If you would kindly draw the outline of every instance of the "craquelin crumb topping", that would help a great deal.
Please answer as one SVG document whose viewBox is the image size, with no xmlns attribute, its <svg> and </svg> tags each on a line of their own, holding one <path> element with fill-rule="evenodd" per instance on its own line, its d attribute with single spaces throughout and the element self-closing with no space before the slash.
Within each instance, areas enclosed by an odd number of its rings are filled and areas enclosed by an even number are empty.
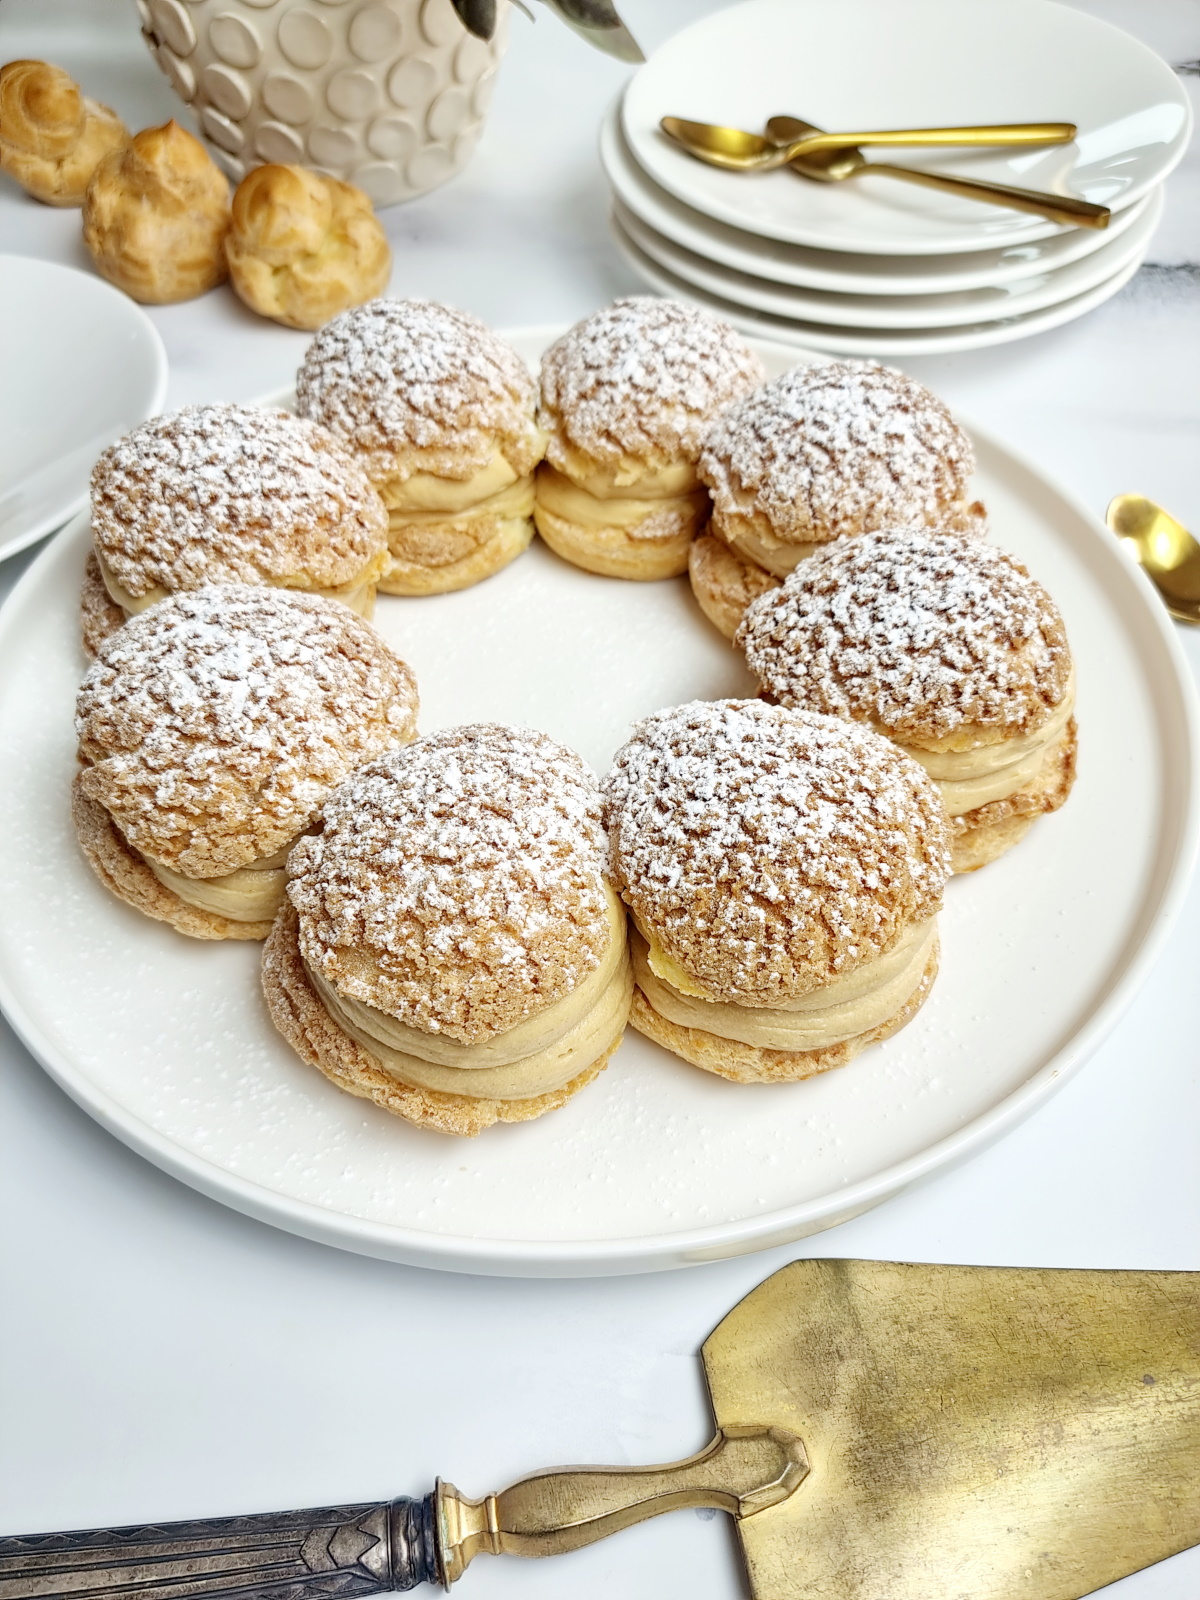
<svg viewBox="0 0 1200 1600">
<path fill-rule="evenodd" d="M 78 693 L 76 721 L 85 793 L 106 808 L 132 847 L 191 878 L 221 876 L 275 853 L 312 823 L 332 790 L 360 765 L 414 735 L 418 697 L 412 674 L 367 623 L 337 601 L 278 589 L 231 585 L 175 595 L 135 617 L 104 642 Z"/>
<path fill-rule="evenodd" d="M 299 412 L 324 424 L 351 446 L 374 482 L 401 479 L 419 469 L 455 479 L 466 479 L 485 467 L 498 449 L 518 474 L 531 471 L 541 453 L 541 439 L 533 427 L 536 385 L 521 356 L 472 315 L 431 301 L 380 298 L 346 311 L 326 324 L 312 340 L 296 379 Z"/>
<path fill-rule="evenodd" d="M 138 598 L 157 586 L 174 592 L 223 581 L 332 589 L 350 581 L 387 548 L 387 512 L 363 471 L 326 430 L 280 409 L 221 404 L 191 407 L 144 422 L 102 453 L 94 469 L 91 482 L 92 531 L 97 548 L 122 588 Z"/>
<path fill-rule="evenodd" d="M 730 1003 L 779 1006 L 886 953 L 908 926 L 937 913 L 949 870 L 948 831 L 939 791 L 918 764 L 886 739 L 851 722 L 753 701 L 691 702 L 639 722 L 603 784 L 605 822 L 610 834 L 610 873 L 641 927 L 712 996 Z"/>
<path fill-rule="evenodd" d="M 360 770 L 327 804 L 322 833 L 302 841 L 289 860 L 289 895 L 298 912 L 302 956 L 340 993 L 369 1004 L 410 1026 L 468 1043 L 492 1038 L 563 999 L 599 963 L 609 939 L 602 871 L 604 855 L 596 780 L 579 755 L 539 732 L 486 723 L 455 727 L 430 735 Z"/>
<path fill-rule="evenodd" d="M 764 514 L 777 538 L 790 543 L 824 542 L 882 527 L 932 523 L 963 499 L 974 463 L 971 445 L 942 402 L 920 383 L 893 369 L 869 362 L 839 361 L 795 367 L 728 408 L 708 433 L 700 456 L 699 473 L 712 492 L 716 513 L 733 516 L 748 509 Z"/>
<path fill-rule="evenodd" d="M 803 560 L 782 585 L 752 602 L 736 637 L 764 691 L 779 703 L 854 719 L 907 742 L 940 740 L 966 726 L 1010 734 L 1031 732 L 1050 718 L 1070 689 L 1071 659 L 1061 614 L 1047 593 L 1015 558 L 984 542 L 919 530 L 879 532 L 829 548 Z"/>
<path fill-rule="evenodd" d="M 764 380 L 762 363 L 730 324 L 701 309 L 657 296 L 624 298 L 584 319 L 553 345 L 542 360 L 539 424 L 549 433 L 548 458 L 561 471 L 569 467 L 574 450 L 605 465 L 631 455 L 653 464 L 696 460 L 705 431 L 723 408 Z"/>
</svg>

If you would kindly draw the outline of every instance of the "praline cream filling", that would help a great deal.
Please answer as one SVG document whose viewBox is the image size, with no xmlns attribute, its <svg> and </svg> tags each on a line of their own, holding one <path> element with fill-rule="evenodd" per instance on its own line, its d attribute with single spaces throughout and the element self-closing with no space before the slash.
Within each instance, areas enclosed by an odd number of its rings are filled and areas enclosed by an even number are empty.
<svg viewBox="0 0 1200 1600">
<path fill-rule="evenodd" d="M 894 947 L 885 954 L 781 1007 L 764 1008 L 733 1004 L 706 997 L 656 944 L 652 946 L 636 927 L 630 935 L 635 981 L 655 1011 L 677 1025 L 701 1029 L 716 1036 L 762 1048 L 799 1051 L 826 1048 L 881 1025 L 896 1014 L 919 988 L 936 936 L 936 917 L 910 927 Z M 680 978 L 689 985 L 686 991 L 677 985 Z"/>
<path fill-rule="evenodd" d="M 828 542 L 787 543 L 765 539 L 740 527 L 730 529 L 718 513 L 714 513 L 713 531 L 730 547 L 775 576 L 786 577 L 805 558 L 825 548 Z"/>
<path fill-rule="evenodd" d="M 534 479 L 531 473 L 511 481 L 488 495 L 464 500 L 462 504 L 454 504 L 437 507 L 409 507 L 393 505 L 389 506 L 389 527 L 394 531 L 398 529 L 449 526 L 464 527 L 480 519 L 503 519 L 526 518 L 532 514 L 534 499 Z M 449 488 L 463 488 L 446 480 L 435 480 L 446 483 Z"/>
<path fill-rule="evenodd" d="M 691 486 L 684 491 L 659 492 L 669 479 L 666 470 L 631 486 L 633 493 L 597 493 L 597 484 L 579 483 L 544 462 L 537 475 L 536 492 L 538 506 L 561 519 L 588 528 L 617 528 L 635 538 L 638 525 L 649 522 L 665 527 L 667 537 L 683 534 L 689 538 L 708 513 L 708 492 L 698 485 L 690 465 L 684 467 Z M 664 519 L 664 512 L 674 514 Z"/>
<path fill-rule="evenodd" d="M 902 744 L 904 752 L 918 762 L 938 785 L 948 816 L 960 816 L 978 807 L 1020 792 L 1038 777 L 1048 752 L 1061 740 L 1074 708 L 1074 684 L 1046 722 L 1032 733 L 962 751 L 933 752 Z"/>
<path fill-rule="evenodd" d="M 296 588 L 296 592 L 311 593 L 337 600 L 368 620 L 373 610 L 376 582 L 386 563 L 385 557 L 373 556 L 359 574 L 342 585 L 328 588 L 306 589 Z M 129 616 L 139 614 L 167 598 L 171 591 L 155 585 L 139 596 L 133 595 L 122 586 L 113 574 L 102 553 L 97 549 L 95 553 L 105 587 L 111 599 Z M 296 586 L 277 585 L 284 589 Z"/>
<path fill-rule="evenodd" d="M 341 994 L 306 961 L 305 972 L 330 1016 L 374 1057 L 388 1073 L 409 1086 L 475 1098 L 516 1100 L 532 1098 L 563 1087 L 611 1047 L 627 1022 L 633 982 L 629 960 L 624 909 L 616 895 L 608 889 L 606 910 L 610 939 L 600 963 L 568 995 L 540 1013 L 492 1038 L 471 1045 L 407 1026 L 369 1004 Z"/>
<path fill-rule="evenodd" d="M 272 855 L 226 875 L 205 879 L 189 878 L 143 855 L 143 859 L 157 880 L 187 904 L 238 922 L 272 921 L 282 903 L 286 882 L 286 861 L 294 840 Z"/>
</svg>

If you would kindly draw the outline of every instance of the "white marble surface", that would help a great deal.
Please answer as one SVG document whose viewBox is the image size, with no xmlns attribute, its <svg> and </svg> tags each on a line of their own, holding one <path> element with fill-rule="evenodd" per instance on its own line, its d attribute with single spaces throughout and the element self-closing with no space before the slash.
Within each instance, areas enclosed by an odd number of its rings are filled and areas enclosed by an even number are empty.
<svg viewBox="0 0 1200 1600">
<path fill-rule="evenodd" d="M 770 1271 L 800 1253 L 974 1262 L 1200 1269 L 1200 1052 L 1196 994 L 1200 944 L 1200 891 L 1195 890 L 1165 955 L 1131 1012 L 1088 1067 L 1038 1116 L 974 1162 L 804 1246 L 667 1276 L 552 1283 L 476 1279 L 410 1270 L 325 1249 L 251 1223 L 174 1183 L 105 1135 L 57 1091 L 5 1029 L 0 1045 L 0 1270 L 6 1313 L 0 1323 L 0 1527 L 14 1532 L 357 1500 L 423 1490 L 438 1470 L 474 1493 L 560 1459 L 647 1462 L 696 1449 L 708 1432 L 696 1347 L 728 1306 Z M 997 351 L 910 362 L 941 395 L 1023 449 L 1099 513 L 1113 492 L 1140 490 L 1200 529 L 1200 159 L 1195 148 L 1169 184 L 1167 216 L 1144 270 L 1113 302 L 1075 325 Z M 497 325 L 575 318 L 633 284 L 607 241 L 604 192 L 593 150 L 596 123 L 626 70 L 590 54 L 542 11 L 534 28 L 517 16 L 486 139 L 467 172 L 442 192 L 384 214 L 397 253 L 392 292 L 429 294 L 467 306 Z M 680 1512 L 553 1564 L 477 1563 L 463 1593 L 599 1600 L 615 1587 L 630 1600 L 730 1600 L 745 1593 L 729 1531 L 722 1517 Z M 132 0 L 6 0 L 0 10 L 0 60 L 31 54 L 60 61 L 139 126 L 179 109 L 140 46 Z M 255 318 L 220 291 L 192 304 L 152 311 L 172 361 L 171 403 L 251 396 L 287 381 L 306 340 Z M 1085 8 L 1130 28 L 1176 64 L 1200 59 L 1200 11 L 1193 0 L 1090 0 Z M 41 209 L 0 179 L 0 248 L 84 266 L 76 213 Z M 1119 1600 L 1189 1600 L 1200 1591 L 1200 1551 L 1192 1551 L 1116 1585 Z M 706 0 L 625 0 L 625 14 L 648 46 L 710 8 Z M 0 571 L 4 591 L 26 562 L 19 556 Z M 1200 632 L 1183 639 L 1200 677 Z M 1184 80 L 1200 100 L 1197 67 Z"/>
</svg>

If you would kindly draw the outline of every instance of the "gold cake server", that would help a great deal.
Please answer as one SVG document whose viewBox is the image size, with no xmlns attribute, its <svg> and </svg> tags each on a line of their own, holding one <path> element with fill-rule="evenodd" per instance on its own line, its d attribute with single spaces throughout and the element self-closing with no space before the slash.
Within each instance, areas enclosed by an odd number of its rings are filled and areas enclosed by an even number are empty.
<svg viewBox="0 0 1200 1600">
<path fill-rule="evenodd" d="M 701 1350 L 718 1432 L 706 1451 L 668 1467 L 570 1468 L 542 1473 L 475 1501 L 444 1482 L 423 1499 L 152 1526 L 0 1538 L 0 1600 L 137 1596 L 142 1600 L 325 1600 L 455 1582 L 479 1553 L 538 1557 L 575 1549 L 648 1517 L 684 1506 L 718 1507 L 732 1515 L 756 1600 L 1074 1600 L 1200 1541 L 1200 1273 L 999 1268 L 814 1260 L 785 1266 L 726 1315 Z"/>
</svg>

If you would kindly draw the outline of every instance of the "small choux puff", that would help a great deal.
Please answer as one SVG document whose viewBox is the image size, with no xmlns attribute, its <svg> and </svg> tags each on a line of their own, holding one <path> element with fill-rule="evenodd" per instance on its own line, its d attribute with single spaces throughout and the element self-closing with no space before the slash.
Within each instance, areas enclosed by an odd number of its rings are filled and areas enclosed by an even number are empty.
<svg viewBox="0 0 1200 1600">
<path fill-rule="evenodd" d="M 391 563 L 379 581 L 381 592 L 412 596 L 462 590 L 501 570 L 526 549 L 533 538 L 533 471 L 544 452 L 545 440 L 534 419 L 536 385 L 521 356 L 475 317 L 434 301 L 379 298 L 340 314 L 317 332 L 296 378 L 298 412 L 327 427 L 354 454 L 388 507 Z"/>
<path fill-rule="evenodd" d="M 613 577 L 653 581 L 686 572 L 689 546 L 709 518 L 709 497 L 695 470 L 704 433 L 723 408 L 764 380 L 762 363 L 730 325 L 702 309 L 650 295 L 622 299 L 578 323 L 548 350 L 542 362 L 538 422 L 547 435 L 546 459 L 537 471 L 534 516 L 541 537 L 562 558 L 586 570 Z"/>
<path fill-rule="evenodd" d="M 690 577 L 700 609 L 730 639 L 740 620 L 739 602 L 776 585 L 803 559 L 832 542 L 880 529 L 926 526 L 967 534 L 981 532 L 985 508 L 970 499 L 969 479 L 975 465 L 970 441 L 940 400 L 917 381 L 896 370 L 865 361 L 829 361 L 793 368 L 727 409 L 706 436 L 697 467 L 712 495 L 713 513 L 708 533 L 691 552 Z"/>
<path fill-rule="evenodd" d="M 223 281 L 228 274 L 223 245 L 230 221 L 229 185 L 200 142 L 172 120 L 161 127 L 142 130 L 121 150 L 111 152 L 98 166 L 89 185 L 83 208 L 83 239 L 101 275 L 140 303 L 165 304 L 193 298 Z"/>
<path fill-rule="evenodd" d="M 270 164 L 253 169 L 238 186 L 232 202 L 232 224 L 225 245 L 231 281 L 238 295 L 251 309 L 288 327 L 317 329 L 334 316 L 381 293 L 389 281 L 392 258 L 387 238 L 366 194 L 358 188 L 297 166 Z"/>
<path fill-rule="evenodd" d="M 84 96 L 70 75 L 58 67 L 42 61 L 17 60 L 0 67 L 0 165 L 35 198 L 50 205 L 69 207 L 81 205 L 89 182 L 102 158 L 128 142 L 128 130 L 113 110 Z"/>
</svg>

